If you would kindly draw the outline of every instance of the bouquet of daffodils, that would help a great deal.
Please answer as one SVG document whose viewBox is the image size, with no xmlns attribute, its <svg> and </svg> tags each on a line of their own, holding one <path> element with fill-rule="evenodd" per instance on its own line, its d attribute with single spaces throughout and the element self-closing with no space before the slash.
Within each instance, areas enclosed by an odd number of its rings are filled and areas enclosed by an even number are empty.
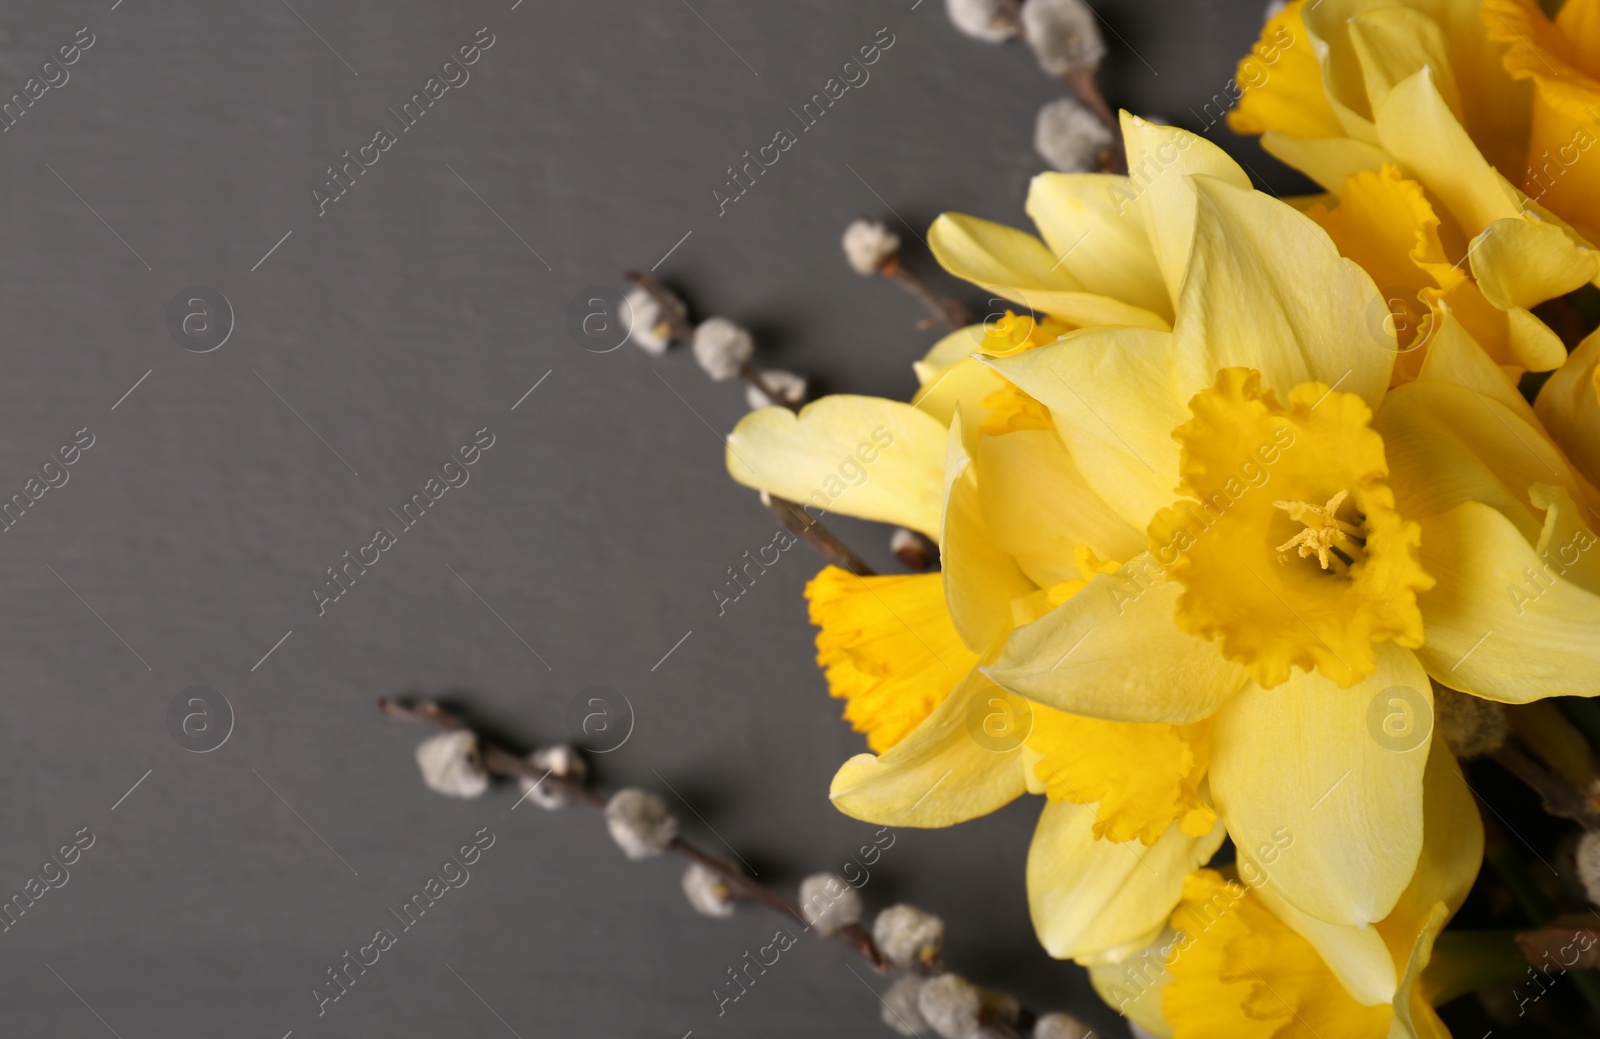
<svg viewBox="0 0 1600 1039">
<path fill-rule="evenodd" d="M 1512 1021 L 1568 971 L 1585 995 L 1599 915 L 1520 937 L 1447 929 L 1489 854 L 1540 925 L 1553 915 L 1498 851 L 1518 825 L 1482 812 L 1464 760 L 1492 756 L 1587 833 L 1564 857 L 1600 897 L 1600 795 L 1584 700 L 1600 692 L 1600 335 L 1592 334 L 1592 287 L 1600 277 L 1600 71 L 1600 0 L 1566 0 L 1552 19 L 1534 0 L 1296 0 L 1276 12 L 1240 68 L 1232 123 L 1327 192 L 1289 201 L 1256 190 L 1245 170 L 1207 138 L 1123 113 L 1116 128 L 1128 173 L 1047 173 L 1034 179 L 1025 206 L 1038 234 L 951 213 L 934 221 L 927 243 L 945 270 L 1010 303 L 1004 314 L 948 334 L 914 367 L 921 386 L 910 402 L 845 395 L 751 412 L 728 438 L 728 473 L 815 525 L 832 512 L 907 528 L 938 545 L 939 571 L 877 576 L 843 558 L 806 587 L 825 681 L 869 751 L 842 763 L 829 794 L 839 811 L 879 825 L 953 827 L 1029 794 L 1042 798 L 1025 879 L 1038 939 L 1052 955 L 1086 964 L 1102 997 L 1147 1033 L 1178 1038 L 1447 1036 L 1434 1007 L 1493 982 L 1515 993 Z M 1000 5 L 951 4 L 993 40 L 1029 28 Z"/>
</svg>

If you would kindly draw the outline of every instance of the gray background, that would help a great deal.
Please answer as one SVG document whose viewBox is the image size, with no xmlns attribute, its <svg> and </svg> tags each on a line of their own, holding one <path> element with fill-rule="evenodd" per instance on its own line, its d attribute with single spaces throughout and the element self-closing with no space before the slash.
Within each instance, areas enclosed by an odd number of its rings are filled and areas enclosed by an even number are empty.
<svg viewBox="0 0 1600 1039">
<path fill-rule="evenodd" d="M 626 863 L 590 814 L 512 810 L 514 791 L 454 803 L 422 789 L 410 754 L 422 731 L 380 718 L 376 696 L 452 692 L 522 745 L 560 738 L 571 698 L 597 683 L 624 692 L 638 710 L 633 738 L 600 763 L 604 783 L 671 784 L 764 878 L 783 885 L 842 862 L 873 830 L 833 812 L 824 795 L 835 766 L 860 748 L 816 674 L 801 588 L 818 563 L 800 546 L 719 618 L 709 590 L 744 551 L 769 542 L 774 523 L 725 473 L 718 439 L 743 413 L 743 390 L 706 381 L 683 354 L 585 353 L 565 333 L 568 299 L 677 248 L 658 273 L 698 305 L 754 327 L 764 363 L 807 372 L 818 389 L 907 396 L 911 363 L 934 341 L 908 298 L 846 270 L 836 241 L 849 218 L 898 212 L 918 232 L 944 208 L 1022 224 L 1034 110 L 1059 91 L 1022 50 L 970 42 L 948 26 L 940 1 L 737 3 L 732 0 L 369 2 L 283 0 L 34 0 L 0 14 L 0 87 L 7 96 L 84 25 L 97 42 L 0 142 L 0 489 L 10 495 L 82 426 L 98 441 L 0 542 L 0 896 L 9 897 L 81 826 L 98 835 L 67 883 L 0 937 L 0 1030 L 15 1036 L 483 1036 L 884 1035 L 860 964 L 832 945 L 802 943 L 719 1020 L 710 988 L 778 923 L 757 909 L 718 923 L 693 916 L 678 892 L 678 862 Z M 870 908 L 910 899 L 947 917 L 954 967 L 1047 1009 L 1071 1008 L 1109 1025 L 1078 971 L 1037 950 L 1021 881 L 1037 798 L 951 831 L 902 832 L 864 889 Z M 1259 1 L 1105 0 L 1112 101 L 1190 126 L 1258 31 Z M 499 835 L 464 888 L 446 898 L 320 1019 L 309 989 L 482 826 Z M 482 426 L 498 438 L 471 475 L 320 618 L 309 589 Z M 495 46 L 346 196 L 319 218 L 309 190 L 338 152 L 361 144 L 482 25 Z M 708 193 L 741 151 L 761 145 L 883 25 L 896 37 L 878 64 L 721 218 Z M 186 353 L 167 333 L 167 301 L 194 283 L 226 292 L 238 315 L 232 338 L 213 354 Z M 214 753 L 190 754 L 167 735 L 168 701 L 195 683 L 223 691 L 238 715 L 231 739 Z M 1292 183 L 1252 147 L 1213 133 L 1281 187 Z M 883 533 L 844 523 L 846 536 L 883 560 Z M 687 811 L 692 836 L 721 846 Z"/>
</svg>

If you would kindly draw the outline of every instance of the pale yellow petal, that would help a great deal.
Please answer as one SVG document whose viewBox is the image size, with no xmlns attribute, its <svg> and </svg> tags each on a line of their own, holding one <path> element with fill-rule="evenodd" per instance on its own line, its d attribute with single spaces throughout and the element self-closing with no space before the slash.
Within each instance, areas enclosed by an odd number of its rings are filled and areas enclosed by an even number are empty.
<svg viewBox="0 0 1600 1039">
<path fill-rule="evenodd" d="M 1126 149 L 1130 188 L 1134 193 L 1171 299 L 1178 301 L 1195 234 L 1196 198 L 1187 176 L 1198 174 L 1211 175 L 1247 191 L 1252 184 L 1243 170 L 1220 147 L 1196 135 L 1174 127 L 1155 124 L 1124 112 L 1120 118 Z"/>
<path fill-rule="evenodd" d="M 1014 632 L 988 673 L 1003 687 L 1063 711 L 1118 722 L 1188 724 L 1209 717 L 1246 683 L 1243 668 L 1224 658 L 1214 643 L 1180 631 L 1172 620 L 1181 586 L 1167 579 L 1147 552 L 1134 558 L 1117 573 L 1097 576 L 1088 586 L 1041 619 Z"/>
<path fill-rule="evenodd" d="M 1376 645 L 1377 670 L 1361 683 L 1344 690 L 1317 673 L 1296 672 L 1285 684 L 1268 691 L 1252 684 L 1225 704 L 1215 719 L 1210 777 L 1212 794 L 1237 844 L 1253 849 L 1272 842 L 1276 831 L 1286 831 L 1294 842 L 1271 868 L 1272 881 L 1283 898 L 1305 913 L 1331 923 L 1361 927 L 1387 916 L 1411 878 L 1423 841 L 1423 778 L 1429 735 L 1418 731 L 1399 742 L 1382 740 L 1390 697 L 1426 706 L 1408 721 L 1419 727 L 1431 719 L 1431 685 L 1413 653 L 1389 643 Z"/>
<path fill-rule="evenodd" d="M 1304 173 L 1330 192 L 1338 192 L 1348 177 L 1362 171 L 1374 171 L 1394 160 L 1381 147 L 1352 137 L 1304 138 L 1269 132 L 1262 137 L 1263 148 L 1271 155 Z"/>
<path fill-rule="evenodd" d="M 1600 276 L 1600 252 L 1579 243 L 1559 227 L 1529 219 L 1501 219 L 1492 222 L 1473 243 L 1470 260 L 1473 275 L 1485 296 L 1500 309 L 1529 308 L 1572 291 Z"/>
<path fill-rule="evenodd" d="M 1142 945 L 1160 934 L 1179 899 L 1186 873 L 1209 860 L 1226 836 L 1220 821 L 1206 837 L 1187 837 L 1176 825 L 1169 827 L 1154 846 L 1147 847 L 1137 842 L 1114 843 L 1094 838 L 1095 807 L 1055 801 L 1044 808 L 1028 854 L 1027 885 L 1030 909 L 1038 938 L 1050 955 L 1092 963 L 1118 951 Z"/>
<path fill-rule="evenodd" d="M 1113 961 L 1088 965 L 1091 984 L 1107 1006 L 1159 1039 L 1172 1039 L 1172 1030 L 1163 1013 L 1164 993 L 1173 978 L 1167 966 L 1181 951 L 1182 937 L 1169 926 L 1150 943 Z"/>
<path fill-rule="evenodd" d="M 1253 888 L 1256 895 L 1282 920 L 1314 946 L 1328 968 L 1333 972 L 1353 1000 L 1365 1006 L 1385 1005 L 1391 1003 L 1398 986 L 1398 979 L 1394 960 L 1378 929 L 1372 924 L 1360 927 L 1329 923 L 1302 912 L 1282 897 L 1271 883 L 1267 882 Z M 1240 875 L 1270 876 L 1270 868 L 1258 866 L 1242 852 L 1240 852 Z"/>
<path fill-rule="evenodd" d="M 1567 455 L 1592 483 L 1600 485 L 1600 372 L 1596 369 L 1600 360 L 1600 332 L 1588 337 L 1543 387 L 1537 399 L 1536 410 L 1545 427 Z"/>
<path fill-rule="evenodd" d="M 861 754 L 844 763 L 833 779 L 829 795 L 835 807 L 851 817 L 882 825 L 935 828 L 949 826 L 988 814 L 1020 796 L 1026 787 L 1021 763 L 1022 741 L 975 740 L 974 731 L 983 732 L 984 719 L 998 714 L 1025 719 L 1029 712 L 1026 703 L 1002 691 L 975 670 L 910 734 L 881 756 Z"/>
<path fill-rule="evenodd" d="M 946 465 L 947 498 L 940 544 L 945 596 L 952 621 L 970 650 L 984 655 L 1012 630 L 1011 600 L 1031 593 L 1036 587 L 1022 572 L 1014 558 L 999 548 L 985 526 L 977 473 L 963 443 L 961 418 L 957 416 L 951 425 Z"/>
<path fill-rule="evenodd" d="M 875 397 L 836 395 L 809 404 L 797 415 L 785 408 L 769 408 L 747 414 L 727 438 L 726 465 L 736 482 L 800 503 L 814 519 L 831 512 L 902 525 L 937 539 L 942 511 L 946 429 L 942 423 L 911 405 Z"/>
<path fill-rule="evenodd" d="M 944 368 L 924 383 L 912 400 L 912 405 L 947 426 L 959 410 L 967 415 L 974 429 L 981 424 L 989 409 L 982 402 L 1005 386 L 1005 381 L 979 360 L 970 356 L 965 356 Z M 965 342 L 966 354 L 971 354 L 982 339 L 981 331 L 977 339 Z M 953 334 L 946 341 L 966 337 L 964 330 Z"/>
<path fill-rule="evenodd" d="M 1076 548 L 1085 544 L 1099 559 L 1126 560 L 1142 551 L 1146 539 L 1143 532 L 1123 521 L 1091 488 L 1054 430 L 1024 430 L 981 440 L 976 457 L 984 519 L 996 545 L 1016 558 L 1020 566 L 1041 587 L 1093 577 L 1078 570 Z"/>
<path fill-rule="evenodd" d="M 1427 928 L 1436 905 L 1443 905 L 1453 914 L 1465 900 L 1479 872 L 1483 857 L 1484 831 L 1478 805 L 1444 739 L 1432 742 L 1424 780 L 1424 842 L 1415 873 L 1392 913 L 1375 926 L 1389 943 L 1396 963 L 1404 963 L 1412 951 L 1410 937 Z"/>
<path fill-rule="evenodd" d="M 912 368 L 920 386 L 924 388 L 958 362 L 968 358 L 985 339 L 985 326 L 981 323 L 967 326 L 945 335 L 918 361 L 913 362 Z"/>
<path fill-rule="evenodd" d="M 1134 304 L 1171 322 L 1172 306 L 1138 207 L 1128 204 L 1132 185 L 1127 177 L 1098 174 L 1044 173 L 1032 179 L 1025 207 L 1052 254 L 1060 258 L 1059 265 L 1084 291 Z"/>
<path fill-rule="evenodd" d="M 1395 5 L 1370 9 L 1351 19 L 1348 26 L 1351 41 L 1361 67 L 1368 101 L 1373 111 L 1380 110 L 1395 86 L 1423 68 L 1431 68 L 1440 95 L 1452 112 L 1459 116 L 1463 110 L 1448 52 L 1448 42 L 1439 24 L 1422 11 Z"/>
<path fill-rule="evenodd" d="M 1122 300 L 1086 291 L 1064 268 L 1063 256 L 1054 254 L 1043 242 L 1027 233 L 992 222 L 960 214 L 946 213 L 935 220 L 928 233 L 928 245 L 942 266 L 952 274 L 1020 304 L 1034 314 L 1047 314 L 1080 325 L 1131 325 L 1165 330 L 1169 322 L 1156 314 Z"/>
</svg>

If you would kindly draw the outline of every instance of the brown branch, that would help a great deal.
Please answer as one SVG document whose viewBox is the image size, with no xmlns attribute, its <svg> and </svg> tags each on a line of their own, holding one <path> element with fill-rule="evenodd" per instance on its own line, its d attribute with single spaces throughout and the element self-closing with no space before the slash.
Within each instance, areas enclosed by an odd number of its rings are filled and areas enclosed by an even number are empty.
<svg viewBox="0 0 1600 1039">
<path fill-rule="evenodd" d="M 764 492 L 762 501 L 777 518 L 784 529 L 811 544 L 830 563 L 850 571 L 860 577 L 875 576 L 876 572 L 857 554 L 823 526 L 820 521 L 810 517 L 799 504 Z"/>
<path fill-rule="evenodd" d="M 739 373 L 740 378 L 767 398 L 773 405 L 785 407 L 797 413 L 802 406 L 802 402 L 792 402 L 788 400 L 768 383 L 764 374 L 757 370 L 747 361 L 742 367 Z"/>
<path fill-rule="evenodd" d="M 909 267 L 897 252 L 878 269 L 880 274 L 899 285 L 909 294 L 919 301 L 929 313 L 931 323 L 942 323 L 953 329 L 958 329 L 970 323 L 970 312 L 967 306 L 958 300 L 944 296 L 938 292 L 917 272 Z"/>
<path fill-rule="evenodd" d="M 1552 957 L 1566 969 L 1589 970 L 1600 966 L 1600 929 L 1595 928 L 1593 920 L 1578 915 L 1564 915 L 1537 929 L 1516 934 L 1515 939 L 1528 963 L 1542 967 L 1541 960 Z M 1561 956 L 1561 951 L 1572 951 L 1573 959 L 1567 960 Z"/>
<path fill-rule="evenodd" d="M 1539 795 L 1547 812 L 1552 815 L 1572 820 L 1591 830 L 1600 829 L 1600 812 L 1596 812 L 1590 800 L 1542 765 L 1516 747 L 1507 744 L 1492 753 L 1493 759 L 1522 781 Z"/>
</svg>

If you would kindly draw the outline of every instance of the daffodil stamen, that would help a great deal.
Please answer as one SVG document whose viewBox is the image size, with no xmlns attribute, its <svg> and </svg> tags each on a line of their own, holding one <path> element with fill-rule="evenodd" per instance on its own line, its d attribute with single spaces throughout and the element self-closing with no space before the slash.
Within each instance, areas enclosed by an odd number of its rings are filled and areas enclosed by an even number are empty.
<svg viewBox="0 0 1600 1039">
<path fill-rule="evenodd" d="M 1274 549 L 1280 554 L 1296 547 L 1300 558 L 1316 556 L 1322 570 L 1332 569 L 1332 557 L 1337 557 L 1347 568 L 1363 556 L 1359 550 L 1365 543 L 1361 528 L 1338 518 L 1337 513 L 1349 494 L 1348 490 L 1341 490 L 1322 507 L 1296 501 L 1274 501 L 1274 507 L 1287 512 L 1291 520 L 1306 525 L 1294 537 Z M 1348 546 L 1351 551 L 1341 551 L 1336 545 Z"/>
</svg>

